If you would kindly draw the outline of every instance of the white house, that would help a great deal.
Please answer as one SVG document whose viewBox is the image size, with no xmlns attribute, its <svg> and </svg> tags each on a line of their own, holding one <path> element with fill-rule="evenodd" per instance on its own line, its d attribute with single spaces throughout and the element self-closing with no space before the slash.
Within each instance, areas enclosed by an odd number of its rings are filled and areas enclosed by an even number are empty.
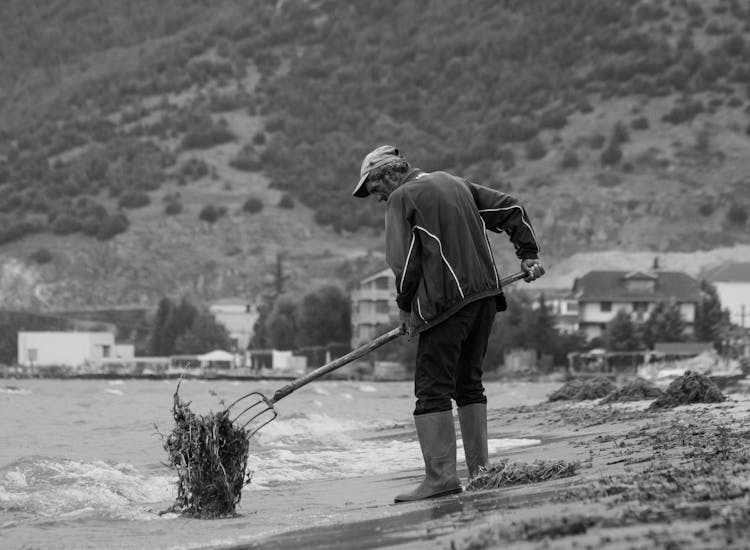
<svg viewBox="0 0 750 550">
<path fill-rule="evenodd" d="M 17 336 L 18 346 L 18 364 L 26 366 L 66 366 L 75 367 L 115 359 L 132 359 L 134 355 L 134 349 L 132 345 L 119 345 L 115 343 L 115 334 L 110 332 L 30 332 L 20 331 Z"/>
<path fill-rule="evenodd" d="M 677 304 L 686 325 L 686 332 L 692 334 L 696 309 L 701 297 L 700 285 L 698 281 L 683 272 L 665 271 L 642 272 L 638 271 L 591 271 L 575 280 L 571 295 L 579 304 L 579 326 L 589 339 L 601 336 L 609 322 L 622 310 L 629 313 L 634 322 L 642 322 L 646 320 L 657 304 L 665 302 Z"/>
<path fill-rule="evenodd" d="M 730 314 L 730 321 L 736 325 L 745 328 L 750 327 L 750 263 L 728 263 L 708 273 L 705 278 L 715 287 L 723 309 L 728 309 Z"/>
<path fill-rule="evenodd" d="M 238 298 L 225 298 L 212 303 L 209 308 L 216 321 L 224 325 L 229 333 L 233 346 L 238 350 L 246 350 L 254 333 L 254 326 L 259 316 L 259 313 L 256 306 L 246 299 Z"/>
<path fill-rule="evenodd" d="M 351 294 L 351 300 L 352 348 L 356 348 L 377 336 L 381 332 L 392 328 L 390 325 L 398 322 L 398 307 L 396 303 L 396 296 L 395 277 L 390 269 L 385 269 L 361 280 Z"/>
</svg>

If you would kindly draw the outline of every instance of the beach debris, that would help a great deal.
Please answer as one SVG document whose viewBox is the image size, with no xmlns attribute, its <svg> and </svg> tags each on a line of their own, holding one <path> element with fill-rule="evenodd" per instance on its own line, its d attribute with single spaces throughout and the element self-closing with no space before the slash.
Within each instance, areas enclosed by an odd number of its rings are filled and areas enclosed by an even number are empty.
<svg viewBox="0 0 750 550">
<path fill-rule="evenodd" d="M 165 437 L 163 445 L 168 454 L 168 465 L 176 471 L 178 476 L 176 501 L 166 512 L 178 513 L 184 516 L 206 519 L 233 516 L 240 501 L 243 487 L 250 482 L 253 473 L 246 470 L 249 448 L 247 430 L 232 423 L 227 410 L 200 416 L 190 409 L 190 403 L 179 398 L 179 382 L 174 394 L 173 413 L 175 425 L 172 431 Z"/>
<path fill-rule="evenodd" d="M 664 392 L 654 384 L 642 378 L 637 378 L 626 383 L 625 385 L 614 390 L 605 397 L 600 403 L 624 402 L 631 401 L 649 400 L 661 397 Z"/>
<path fill-rule="evenodd" d="M 673 408 L 682 405 L 697 403 L 712 403 L 723 402 L 726 398 L 721 392 L 715 383 L 708 377 L 698 373 L 690 371 L 686 371 L 682 376 L 671 382 L 662 396 L 656 400 L 650 405 L 648 410 L 655 410 Z"/>
<path fill-rule="evenodd" d="M 617 388 L 612 381 L 605 377 L 596 377 L 589 379 L 575 379 L 568 382 L 550 395 L 549 401 L 561 401 L 565 400 L 572 401 L 577 401 L 597 399 L 606 396 Z"/>
<path fill-rule="evenodd" d="M 555 461 L 536 460 L 532 463 L 511 462 L 504 460 L 498 463 L 490 465 L 487 469 L 482 469 L 479 474 L 470 480 L 466 487 L 467 491 L 488 489 L 541 482 L 575 475 L 580 467 L 580 462 L 569 462 L 561 460 Z"/>
</svg>

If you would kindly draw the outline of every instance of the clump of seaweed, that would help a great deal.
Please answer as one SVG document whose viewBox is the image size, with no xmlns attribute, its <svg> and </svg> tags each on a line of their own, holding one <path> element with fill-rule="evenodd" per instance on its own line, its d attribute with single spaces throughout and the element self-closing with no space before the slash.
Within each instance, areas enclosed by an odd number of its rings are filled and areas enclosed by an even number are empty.
<svg viewBox="0 0 750 550">
<path fill-rule="evenodd" d="M 468 491 L 505 487 L 515 485 L 534 483 L 572 476 L 576 474 L 580 466 L 580 462 L 554 461 L 537 460 L 531 463 L 510 462 L 506 460 L 490 466 L 486 469 L 480 470 L 479 474 L 470 480 L 466 487 Z"/>
<path fill-rule="evenodd" d="M 179 399 L 179 382 L 174 395 L 173 414 L 175 426 L 165 439 L 164 446 L 169 458 L 168 465 L 178 472 L 178 489 L 175 503 L 165 512 L 175 512 L 185 516 L 205 519 L 232 516 L 241 498 L 242 489 L 252 476 L 252 472 L 246 472 L 249 444 L 247 431 L 232 423 L 227 410 L 200 416 L 190 409 L 190 403 Z"/>
<path fill-rule="evenodd" d="M 645 400 L 658 398 L 662 396 L 664 392 L 654 384 L 642 378 L 637 378 L 614 390 L 603 399 L 601 403 L 623 402 Z"/>
<path fill-rule="evenodd" d="M 697 403 L 710 403 L 723 402 L 726 398 L 717 387 L 715 383 L 705 376 L 691 371 L 686 371 L 683 375 L 671 382 L 664 394 L 650 405 L 648 410 L 653 410 L 673 408 L 682 405 Z"/>
<path fill-rule="evenodd" d="M 565 400 L 572 401 L 577 401 L 597 399 L 605 396 L 612 392 L 616 387 L 612 381 L 605 377 L 596 377 L 591 379 L 577 379 L 570 381 L 550 395 L 549 401 L 561 401 Z"/>
</svg>

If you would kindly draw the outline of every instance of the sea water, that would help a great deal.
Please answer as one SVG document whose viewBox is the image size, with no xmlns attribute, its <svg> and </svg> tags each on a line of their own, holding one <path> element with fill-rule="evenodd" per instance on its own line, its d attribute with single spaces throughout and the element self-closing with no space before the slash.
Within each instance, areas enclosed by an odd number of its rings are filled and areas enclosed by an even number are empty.
<svg viewBox="0 0 750 550">
<path fill-rule="evenodd" d="M 389 476 L 423 467 L 411 417 L 414 401 L 411 382 L 315 381 L 287 397 L 276 406 L 280 415 L 251 438 L 248 467 L 253 473 L 251 482 L 244 490 L 237 518 L 208 521 L 182 518 L 173 514 L 160 514 L 175 501 L 177 475 L 164 464 L 167 458 L 161 438 L 173 428 L 171 409 L 176 380 L 102 380 L 0 379 L 0 548 L 194 548 L 237 544 L 306 525 L 305 521 L 330 515 L 347 503 L 329 495 L 323 503 L 313 488 L 321 483 L 365 476 Z M 239 381 L 184 380 L 179 393 L 197 414 L 217 411 L 248 391 L 260 391 L 270 397 L 284 381 Z M 504 407 L 543 401 L 552 389 L 544 384 L 490 382 L 486 385 L 490 407 Z M 539 443 L 531 439 L 490 439 L 490 454 L 517 446 Z M 459 438 L 459 461 L 464 460 Z"/>
</svg>

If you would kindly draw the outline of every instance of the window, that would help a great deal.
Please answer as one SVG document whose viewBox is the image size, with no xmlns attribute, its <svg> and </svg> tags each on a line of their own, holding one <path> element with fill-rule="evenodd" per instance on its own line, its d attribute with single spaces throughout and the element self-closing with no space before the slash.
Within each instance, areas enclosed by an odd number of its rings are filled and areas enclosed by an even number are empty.
<svg viewBox="0 0 750 550">
<path fill-rule="evenodd" d="M 27 351 L 27 357 L 29 361 L 36 361 L 38 357 L 38 350 L 34 348 L 29 348 Z"/>
<path fill-rule="evenodd" d="M 102 345 L 102 357 L 105 358 L 111 357 L 110 356 L 111 350 L 111 346 L 107 345 Z"/>
<path fill-rule="evenodd" d="M 389 281 L 387 277 L 381 277 L 375 280 L 375 288 L 378 290 L 387 290 Z"/>
<path fill-rule="evenodd" d="M 578 302 L 574 301 L 567 301 L 566 304 L 567 312 L 570 313 L 576 313 L 579 311 Z"/>
<path fill-rule="evenodd" d="M 600 311 L 603 312 L 611 312 L 612 310 L 612 302 L 601 302 L 600 305 Z"/>
</svg>

